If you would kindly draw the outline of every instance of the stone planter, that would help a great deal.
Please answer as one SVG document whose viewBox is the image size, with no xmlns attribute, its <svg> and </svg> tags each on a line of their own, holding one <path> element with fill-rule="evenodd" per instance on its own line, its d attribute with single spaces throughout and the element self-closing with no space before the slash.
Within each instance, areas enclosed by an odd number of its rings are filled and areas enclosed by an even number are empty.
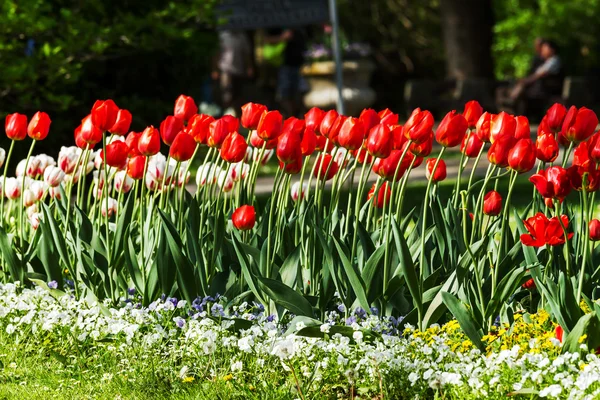
<svg viewBox="0 0 600 400">
<path fill-rule="evenodd" d="M 373 104 L 376 96 L 374 90 L 369 87 L 370 78 L 375 66 L 370 60 L 360 60 L 358 61 L 347 61 L 343 62 L 343 87 L 342 92 L 345 108 L 346 115 L 358 116 L 362 109 L 366 108 Z M 304 97 L 304 103 L 307 108 L 318 107 L 324 109 L 330 109 L 335 108 L 337 104 L 338 94 L 335 77 L 335 63 L 332 61 L 320 61 L 305 65 L 302 69 L 302 74 L 307 80 L 310 86 L 310 90 Z"/>
</svg>

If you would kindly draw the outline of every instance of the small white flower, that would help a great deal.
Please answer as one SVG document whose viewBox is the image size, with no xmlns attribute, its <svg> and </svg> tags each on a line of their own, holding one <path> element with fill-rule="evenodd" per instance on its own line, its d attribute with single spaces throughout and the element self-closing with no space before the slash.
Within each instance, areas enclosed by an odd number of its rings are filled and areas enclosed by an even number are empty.
<svg viewBox="0 0 600 400">
<path fill-rule="evenodd" d="M 542 397 L 558 397 L 562 391 L 562 387 L 561 386 L 557 384 L 553 384 L 543 389 L 539 392 L 539 396 Z"/>
<path fill-rule="evenodd" d="M 231 371 L 234 372 L 241 371 L 243 367 L 242 361 L 234 361 L 236 362 L 232 362 L 231 367 Z"/>
</svg>

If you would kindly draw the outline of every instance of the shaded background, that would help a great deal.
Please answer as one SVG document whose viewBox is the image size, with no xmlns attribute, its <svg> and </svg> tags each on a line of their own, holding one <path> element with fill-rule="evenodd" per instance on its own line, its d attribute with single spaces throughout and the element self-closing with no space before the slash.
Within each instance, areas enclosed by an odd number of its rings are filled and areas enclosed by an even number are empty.
<svg viewBox="0 0 600 400">
<path fill-rule="evenodd" d="M 5 0 L 0 3 L 0 118 L 17 111 L 31 116 L 37 110 L 47 111 L 53 120 L 52 133 L 39 149 L 56 152 L 59 145 L 72 142 L 73 130 L 88 112 L 95 99 L 112 98 L 121 106 L 130 110 L 134 116 L 132 130 L 140 130 L 150 124 L 157 125 L 172 109 L 174 99 L 181 93 L 192 95 L 198 102 L 202 101 L 210 81 L 211 61 L 218 47 L 214 9 L 218 0 Z M 600 0 L 338 0 L 341 28 L 346 39 L 370 43 L 373 50 L 372 58 L 378 67 L 371 83 L 377 94 L 376 108 L 402 109 L 404 83 L 411 78 L 452 79 L 480 77 L 500 80 L 524 76 L 533 57 L 532 41 L 539 35 L 559 42 L 566 75 L 594 76 L 598 73 L 600 26 Z M 0 147 L 6 147 L 6 142 L 0 139 Z"/>
</svg>

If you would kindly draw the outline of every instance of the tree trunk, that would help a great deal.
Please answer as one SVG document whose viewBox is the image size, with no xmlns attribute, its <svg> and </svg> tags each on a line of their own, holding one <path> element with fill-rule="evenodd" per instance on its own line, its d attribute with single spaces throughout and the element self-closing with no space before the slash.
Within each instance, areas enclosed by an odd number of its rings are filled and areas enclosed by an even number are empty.
<svg viewBox="0 0 600 400">
<path fill-rule="evenodd" d="M 491 53 L 494 18 L 491 0 L 441 0 L 440 4 L 442 25 L 446 55 L 447 72 L 449 77 L 456 79 L 475 78 L 493 78 L 493 61 Z"/>
</svg>

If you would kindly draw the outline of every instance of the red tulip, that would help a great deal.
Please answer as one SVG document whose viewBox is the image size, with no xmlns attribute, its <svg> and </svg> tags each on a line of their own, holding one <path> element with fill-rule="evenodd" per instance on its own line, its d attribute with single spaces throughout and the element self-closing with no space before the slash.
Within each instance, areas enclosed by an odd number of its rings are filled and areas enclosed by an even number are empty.
<svg viewBox="0 0 600 400">
<path fill-rule="evenodd" d="M 365 130 L 365 134 L 369 132 L 371 128 L 380 123 L 380 118 L 378 114 L 375 110 L 371 109 L 364 109 L 361 113 L 359 118 L 361 121 Z"/>
<path fill-rule="evenodd" d="M 395 176 L 396 181 L 400 180 L 410 165 L 411 162 L 414 157 L 411 153 L 407 153 L 401 163 L 400 162 L 403 152 L 402 150 L 393 150 L 387 158 L 384 159 L 378 158 L 373 166 L 373 171 L 386 180 L 393 181 Z"/>
<path fill-rule="evenodd" d="M 526 282 L 522 284 L 522 288 L 529 290 L 532 290 L 536 288 L 536 286 L 534 280 L 531 278 L 526 281 Z"/>
<path fill-rule="evenodd" d="M 571 189 L 570 181 L 568 171 L 559 166 L 553 166 L 545 170 L 541 170 L 536 174 L 532 175 L 529 180 L 533 183 L 541 195 L 543 197 L 557 199 L 562 202 L 562 201 L 569 193 Z"/>
<path fill-rule="evenodd" d="M 227 121 L 222 118 L 213 121 L 209 124 L 209 128 L 208 132 L 207 143 L 209 147 L 218 148 L 221 146 L 225 139 L 230 133 L 229 129 L 229 125 Z"/>
<path fill-rule="evenodd" d="M 441 122 L 436 131 L 435 136 L 438 143 L 445 147 L 454 147 L 460 144 L 462 141 L 468 128 L 467 120 L 460 114 L 453 110 L 447 114 Z"/>
<path fill-rule="evenodd" d="M 309 156 L 313 154 L 316 148 L 317 142 L 317 138 L 315 133 L 312 128 L 306 127 L 303 135 L 300 147 L 301 148 L 301 152 L 303 156 Z"/>
<path fill-rule="evenodd" d="M 175 138 L 183 129 L 184 125 L 182 120 L 174 116 L 167 116 L 160 126 L 160 132 L 163 142 L 169 146 L 171 146 Z"/>
<path fill-rule="evenodd" d="M 169 156 L 178 162 L 189 161 L 187 160 L 191 159 L 196 149 L 197 144 L 191 136 L 187 134 L 182 132 L 176 136 L 172 143 L 171 147 L 169 151 Z"/>
<path fill-rule="evenodd" d="M 573 165 L 579 166 L 585 168 L 589 168 L 592 162 L 589 155 L 589 151 L 588 142 L 581 142 L 575 147 L 573 157 Z"/>
<path fill-rule="evenodd" d="M 387 126 L 390 128 L 392 137 L 392 149 L 394 150 L 398 150 L 404 148 L 404 145 L 408 140 L 404 137 L 403 130 L 404 129 L 402 125 L 390 125 L 392 126 Z M 413 144 L 417 144 L 415 143 L 413 142 Z"/>
<path fill-rule="evenodd" d="M 468 157 L 472 158 L 478 156 L 484 144 L 479 138 L 478 135 L 473 132 L 469 133 L 471 134 L 466 135 L 461 145 L 460 151 Z"/>
<path fill-rule="evenodd" d="M 498 114 L 493 116 L 490 120 L 490 140 L 492 144 L 502 136 L 510 136 L 514 138 L 517 124 L 515 117 L 505 112 L 501 112 Z"/>
<path fill-rule="evenodd" d="M 267 111 L 267 107 L 261 104 L 250 102 L 241 107 L 242 111 L 241 122 L 242 126 L 248 129 L 256 129 L 263 113 Z"/>
<path fill-rule="evenodd" d="M 285 173 L 292 174 L 298 174 L 302 169 L 303 161 L 302 157 L 298 157 L 297 159 L 293 160 L 290 162 L 285 164 L 281 162 L 279 164 L 280 168 L 284 170 Z"/>
<path fill-rule="evenodd" d="M 124 109 L 120 109 L 117 114 L 116 120 L 113 126 L 109 130 L 110 133 L 123 136 L 128 133 L 132 120 L 132 115 L 128 110 Z"/>
<path fill-rule="evenodd" d="M 321 135 L 317 134 L 316 137 L 316 148 L 315 146 L 316 151 L 322 151 L 325 149 L 326 143 L 327 147 L 326 151 L 330 151 L 334 149 L 334 144 L 330 142 L 327 144 L 327 138 Z"/>
<path fill-rule="evenodd" d="M 239 230 L 249 230 L 253 228 L 256 222 L 256 213 L 254 207 L 250 205 L 243 205 L 238 208 L 233 212 L 232 217 L 233 226 Z"/>
<path fill-rule="evenodd" d="M 432 114 L 426 110 L 421 111 L 421 108 L 415 108 L 403 127 L 403 133 L 406 139 L 410 140 L 416 143 L 422 143 L 428 140 L 432 137 L 432 130 L 434 122 Z"/>
<path fill-rule="evenodd" d="M 5 123 L 5 129 L 6 135 L 9 139 L 13 140 L 18 141 L 24 140 L 27 135 L 27 118 L 24 114 L 14 113 L 6 116 Z"/>
<path fill-rule="evenodd" d="M 261 117 L 257 128 L 257 132 L 259 137 L 266 141 L 277 138 L 280 134 L 282 129 L 283 122 L 283 118 L 279 111 L 268 111 L 263 113 Z"/>
<path fill-rule="evenodd" d="M 508 163 L 510 168 L 520 173 L 528 172 L 534 167 L 536 159 L 535 156 L 535 147 L 532 140 L 529 138 L 525 138 L 517 141 L 517 142 L 510 150 L 508 154 Z"/>
<path fill-rule="evenodd" d="M 227 129 L 228 133 L 237 132 L 239 131 L 239 127 L 240 123 L 238 119 L 234 116 L 230 115 L 224 115 L 220 118 L 227 124 Z"/>
<path fill-rule="evenodd" d="M 272 149 L 276 148 L 278 140 L 278 138 L 273 139 L 266 142 L 262 139 L 258 136 L 258 134 L 256 130 L 252 130 L 251 133 L 250 139 L 250 143 L 254 148 L 261 149 L 265 144 L 266 143 L 266 149 Z"/>
<path fill-rule="evenodd" d="M 478 121 L 483 113 L 483 109 L 480 104 L 475 99 L 466 103 L 464 108 L 463 115 L 467 121 L 469 129 L 474 129 L 476 126 Z"/>
<path fill-rule="evenodd" d="M 305 128 L 305 121 L 297 118 L 295 117 L 289 117 L 284 121 L 282 130 L 282 134 L 286 132 L 287 131 L 291 131 L 296 134 L 301 135 L 302 135 L 303 132 Z"/>
<path fill-rule="evenodd" d="M 543 133 L 537 137 L 536 142 L 536 157 L 540 160 L 544 162 L 553 162 L 558 157 L 559 151 L 559 146 L 557 141 L 552 133 Z"/>
<path fill-rule="evenodd" d="M 198 112 L 198 108 L 195 103 L 192 97 L 188 96 L 182 94 L 176 99 L 174 109 L 174 116 L 185 122 L 187 122 L 192 116 Z"/>
<path fill-rule="evenodd" d="M 539 212 L 534 216 L 529 218 L 523 222 L 530 234 L 522 234 L 520 237 L 521 242 L 527 246 L 541 247 L 547 245 L 554 246 L 564 244 L 565 240 L 563 228 L 567 229 L 568 225 L 568 218 L 565 214 L 561 216 L 561 221 L 556 217 L 548 219 L 543 213 Z M 573 236 L 573 233 L 568 233 L 568 240 Z"/>
<path fill-rule="evenodd" d="M 381 120 L 378 122 L 384 124 L 389 125 L 394 125 L 398 124 L 398 115 L 394 113 L 390 110 L 387 108 L 385 109 L 380 111 L 378 114 L 379 119 Z"/>
<path fill-rule="evenodd" d="M 313 175 L 317 178 L 328 180 L 332 179 L 335 176 L 339 169 L 339 165 L 335 162 L 330 154 L 326 154 L 324 155 L 319 155 L 316 161 L 314 166 Z"/>
<path fill-rule="evenodd" d="M 328 135 L 325 135 L 329 140 L 332 143 L 339 145 L 338 140 L 338 136 L 342 126 L 347 119 L 347 117 L 342 115 L 339 115 L 329 130 Z"/>
<path fill-rule="evenodd" d="M 351 151 L 352 156 L 356 158 L 358 162 L 358 163 L 363 164 L 366 162 L 368 164 L 372 163 L 373 158 L 365 149 L 361 148 L 353 151 Z"/>
<path fill-rule="evenodd" d="M 146 157 L 142 155 L 136 155 L 138 156 L 131 157 L 128 162 L 127 174 L 134 180 L 141 180 L 144 176 L 144 172 L 146 160 Z"/>
<path fill-rule="evenodd" d="M 110 99 L 106 100 L 97 100 L 93 106 L 91 111 L 92 121 L 95 126 L 103 132 L 107 131 L 112 128 L 116 121 L 119 110 L 118 106 L 114 102 L 113 100 Z"/>
<path fill-rule="evenodd" d="M 379 188 L 377 197 L 374 203 L 375 207 L 381 209 L 388 204 L 391 198 L 392 193 L 386 181 L 382 183 Z M 367 202 L 371 202 L 376 190 L 376 184 L 375 182 L 367 194 Z"/>
<path fill-rule="evenodd" d="M 492 144 L 488 151 L 488 161 L 493 164 L 497 165 L 499 167 L 504 168 L 509 165 L 508 159 L 509 153 L 515 141 L 514 137 L 511 135 L 504 135 L 497 138 Z"/>
<path fill-rule="evenodd" d="M 579 110 L 573 105 L 569 110 L 564 120 L 561 133 L 569 142 L 579 142 L 587 140 L 594 132 L 598 124 L 598 119 L 594 111 L 582 106 Z"/>
<path fill-rule="evenodd" d="M 600 240 L 600 221 L 597 219 L 592 219 L 589 223 L 589 230 L 590 240 L 595 241 L 596 241 Z"/>
<path fill-rule="evenodd" d="M 563 328 L 559 325 L 557 325 L 555 329 L 555 338 L 561 342 L 562 344 L 563 338 L 563 332 L 564 332 Z"/>
<path fill-rule="evenodd" d="M 574 165 L 567 169 L 568 174 L 571 187 L 577 191 L 581 191 L 585 187 L 585 192 L 593 192 L 597 191 L 600 187 L 600 171 L 598 170 L 590 164 L 588 164 L 588 167 L 583 167 Z"/>
<path fill-rule="evenodd" d="M 524 116 L 517 116 L 516 118 L 515 116 L 516 126 L 514 137 L 517 139 L 530 139 L 531 137 L 531 131 L 528 119 Z"/>
<path fill-rule="evenodd" d="M 306 128 L 309 128 L 316 132 L 318 131 L 321 123 L 325 115 L 325 111 L 322 110 L 316 107 L 312 107 L 305 115 L 305 122 Z"/>
<path fill-rule="evenodd" d="M 80 124 L 74 131 L 74 137 L 76 146 L 81 149 L 85 149 L 89 147 L 89 148 L 93 148 L 93 146 L 88 144 L 84 141 L 81 139 L 81 135 L 82 125 Z"/>
<path fill-rule="evenodd" d="M 410 144 L 409 151 L 414 155 L 418 157 L 427 157 L 431 153 L 433 144 L 433 139 L 430 139 L 425 142 L 420 144 L 414 143 L 414 142 Z"/>
<path fill-rule="evenodd" d="M 288 164 L 293 162 L 302 157 L 301 145 L 302 139 L 302 135 L 292 130 L 287 130 L 279 136 L 277 144 L 276 154 L 279 160 L 284 164 Z"/>
<path fill-rule="evenodd" d="M 490 130 L 491 120 L 494 115 L 487 112 L 484 112 L 479 119 L 476 126 L 476 133 L 478 137 L 481 141 L 485 143 L 489 143 L 491 139 L 490 136 L 491 134 Z"/>
<path fill-rule="evenodd" d="M 328 110 L 324 115 L 319 126 L 319 133 L 323 136 L 329 138 L 329 133 L 336 120 L 338 119 L 339 115 L 336 110 Z"/>
<path fill-rule="evenodd" d="M 436 169 L 433 170 L 437 161 L 437 158 L 428 158 L 426 164 L 426 177 L 428 180 L 431 179 L 433 173 L 433 182 L 438 182 L 443 181 L 446 177 L 446 165 L 443 159 L 440 159 Z"/>
<path fill-rule="evenodd" d="M 101 156 L 104 161 L 105 160 L 106 164 L 113 168 L 122 169 L 126 168 L 129 151 L 129 148 L 124 141 L 116 140 L 106 146 L 106 155 L 105 157 L 102 151 Z"/>
<path fill-rule="evenodd" d="M 588 142 L 588 146 L 589 156 L 592 161 L 597 164 L 600 163 L 600 131 L 598 132 L 597 132 L 592 136 Z"/>
<path fill-rule="evenodd" d="M 392 150 L 393 138 L 390 130 L 388 126 L 384 124 L 379 124 L 371 129 L 367 138 L 367 149 L 370 154 L 375 157 L 381 158 L 385 158 L 389 156 Z"/>
<path fill-rule="evenodd" d="M 44 140 L 48 135 L 51 122 L 50 118 L 47 113 L 38 111 L 34 115 L 30 121 L 27 130 L 28 136 L 33 139 L 37 141 Z"/>
<path fill-rule="evenodd" d="M 209 133 L 209 128 L 211 123 L 215 121 L 214 117 L 209 115 L 201 114 L 196 114 L 190 118 L 184 132 L 188 134 L 193 137 L 197 144 L 206 144 Z"/>
<path fill-rule="evenodd" d="M 495 216 L 499 215 L 502 209 L 502 198 L 500 194 L 496 191 L 493 190 L 489 192 L 484 196 L 483 209 L 483 213 L 490 216 Z"/>
<path fill-rule="evenodd" d="M 231 132 L 225 139 L 221 147 L 220 152 L 222 158 L 226 161 L 230 163 L 237 163 L 241 161 L 245 158 L 248 145 L 244 137 L 236 132 Z"/>
<path fill-rule="evenodd" d="M 560 131 L 567 113 L 567 109 L 563 104 L 556 103 L 548 109 L 544 118 L 547 127 L 550 132 L 556 133 Z"/>
<path fill-rule="evenodd" d="M 361 147 L 365 136 L 365 129 L 363 124 L 361 120 L 357 118 L 350 117 L 346 119 L 341 128 L 337 139 L 339 144 L 343 147 L 349 150 L 355 150 Z"/>
<path fill-rule="evenodd" d="M 152 156 L 156 154 L 160 151 L 161 142 L 160 141 L 160 135 L 159 130 L 152 126 L 148 126 L 143 132 L 138 142 L 138 149 L 141 154 L 147 156 Z"/>
<path fill-rule="evenodd" d="M 82 120 L 80 128 L 79 138 L 82 142 L 86 144 L 82 147 L 78 145 L 78 147 L 85 148 L 87 144 L 91 148 L 95 146 L 98 143 L 102 141 L 103 134 L 102 130 L 98 128 L 93 124 L 92 119 L 92 115 L 90 114 Z"/>
<path fill-rule="evenodd" d="M 125 141 L 129 148 L 129 153 L 128 155 L 130 158 L 141 154 L 138 148 L 139 140 L 141 136 L 141 132 L 135 132 L 131 131 L 127 136 Z"/>
</svg>

